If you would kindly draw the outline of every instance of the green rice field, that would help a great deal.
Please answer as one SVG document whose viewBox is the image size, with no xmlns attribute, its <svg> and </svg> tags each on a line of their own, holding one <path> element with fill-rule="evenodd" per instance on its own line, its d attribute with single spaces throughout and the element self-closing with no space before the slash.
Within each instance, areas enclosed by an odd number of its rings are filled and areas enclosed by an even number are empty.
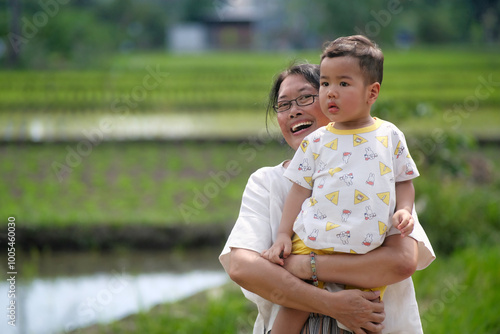
<svg viewBox="0 0 500 334">
<path fill-rule="evenodd" d="M 145 114 L 187 114 L 195 116 L 200 113 L 230 115 L 235 113 L 248 115 L 248 119 L 263 118 L 267 95 L 274 75 L 295 59 L 318 63 L 319 53 L 304 53 L 212 53 L 191 55 L 151 54 L 137 54 L 116 56 L 96 69 L 59 71 L 1 71 L 0 90 L 0 138 L 6 138 L 6 133 L 14 131 L 28 118 L 48 116 L 61 120 L 53 131 L 64 131 L 70 114 L 81 123 L 81 117 L 106 114 L 122 117 Z M 442 49 L 385 50 L 385 71 L 381 94 L 372 114 L 392 121 L 416 132 L 425 132 L 430 127 L 437 127 L 446 131 L 460 131 L 487 138 L 496 137 L 500 118 L 497 108 L 500 104 L 500 60 L 497 49 L 440 48 Z"/>
</svg>

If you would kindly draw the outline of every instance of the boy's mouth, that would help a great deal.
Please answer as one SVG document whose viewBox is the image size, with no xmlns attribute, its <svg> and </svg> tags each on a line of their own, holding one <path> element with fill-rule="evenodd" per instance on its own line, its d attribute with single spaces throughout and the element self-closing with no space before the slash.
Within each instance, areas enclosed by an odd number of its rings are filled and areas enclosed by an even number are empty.
<svg viewBox="0 0 500 334">
<path fill-rule="evenodd" d="M 337 103 L 331 102 L 329 103 L 328 104 L 328 111 L 331 112 L 335 112 L 339 110 L 339 107 L 335 104 Z"/>
</svg>

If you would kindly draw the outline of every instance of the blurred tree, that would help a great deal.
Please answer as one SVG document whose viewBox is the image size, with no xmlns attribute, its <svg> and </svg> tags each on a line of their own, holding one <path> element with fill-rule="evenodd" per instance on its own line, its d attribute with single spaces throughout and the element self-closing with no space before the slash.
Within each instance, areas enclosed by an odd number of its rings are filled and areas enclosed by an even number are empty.
<svg viewBox="0 0 500 334">
<path fill-rule="evenodd" d="M 8 27 L 8 31 L 4 31 L 0 31 L 0 34 L 8 36 L 8 32 L 10 32 L 15 35 L 20 35 L 20 21 L 21 7 L 20 0 L 9 0 L 7 3 L 7 11 L 3 12 L 0 12 L 0 22 L 9 22 L 8 26 L 4 26 L 6 28 Z M 6 49 L 8 64 L 9 67 L 17 67 L 19 60 L 19 53 L 17 49 L 16 51 L 11 43 L 4 43 L 4 49 Z"/>
<path fill-rule="evenodd" d="M 89 64 L 100 55 L 110 52 L 164 48 L 166 30 L 172 23 L 203 20 L 208 16 L 217 17 L 217 11 L 228 6 L 236 6 L 242 0 L 73 0 L 69 1 L 49 0 L 0 0 L 0 60 L 12 66 L 48 66 L 52 62 L 59 64 Z M 280 48 L 281 42 L 292 48 L 316 48 L 324 41 L 343 35 L 363 33 L 383 46 L 397 43 L 401 40 L 423 43 L 462 43 L 479 42 L 498 43 L 500 39 L 500 0 L 456 0 L 452 2 L 444 0 L 390 0 L 383 2 L 375 0 L 328 1 L 316 0 L 273 0 L 272 4 L 260 8 L 277 7 L 272 12 L 273 17 L 268 18 L 280 43 L 271 43 L 269 47 Z"/>
<path fill-rule="evenodd" d="M 125 0 L 121 1 L 108 1 L 103 3 L 99 6 L 94 6 L 93 10 L 95 14 L 100 20 L 113 23 L 118 29 L 117 37 L 119 41 L 119 48 L 122 52 L 134 49 L 153 49 L 163 47 L 164 42 L 165 26 L 169 19 L 166 9 L 157 1 L 150 1 L 142 2 L 131 0 Z"/>
<path fill-rule="evenodd" d="M 178 19 L 181 21 L 198 21 L 204 19 L 207 15 L 216 13 L 217 7 L 225 4 L 229 4 L 235 1 L 227 0 L 173 0 L 170 5 L 171 7 L 175 6 L 179 8 L 179 15 Z"/>
<path fill-rule="evenodd" d="M 466 41 L 471 22 L 471 19 L 469 14 L 471 10 L 470 1 L 466 0 L 457 0 L 453 3 L 444 1 L 435 1 L 427 0 L 420 3 L 417 9 L 418 17 L 425 17 L 425 20 L 419 20 L 417 31 L 417 35 L 420 42 L 427 43 L 453 43 Z"/>
<path fill-rule="evenodd" d="M 471 6 L 473 10 L 474 19 L 478 21 L 482 28 L 485 40 L 487 42 L 491 43 L 500 41 L 500 0 L 477 0 L 475 1 L 471 1 Z"/>
</svg>

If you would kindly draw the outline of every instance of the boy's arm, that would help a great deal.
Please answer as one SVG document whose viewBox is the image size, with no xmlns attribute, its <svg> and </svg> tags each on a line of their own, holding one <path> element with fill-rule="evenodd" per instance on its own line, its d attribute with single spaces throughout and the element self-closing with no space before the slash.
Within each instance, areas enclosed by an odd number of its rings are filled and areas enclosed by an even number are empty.
<svg viewBox="0 0 500 334">
<path fill-rule="evenodd" d="M 287 258 L 291 251 L 291 238 L 293 234 L 293 226 L 296 219 L 301 210 L 302 204 L 307 198 L 311 196 L 312 191 L 297 184 L 293 183 L 292 187 L 286 198 L 276 240 L 272 247 L 266 251 L 262 252 L 262 256 L 272 262 L 282 265 L 284 264 L 283 258 Z"/>
<path fill-rule="evenodd" d="M 397 181 L 395 186 L 396 192 L 396 211 L 402 209 L 406 209 L 410 214 L 412 213 L 415 194 L 414 186 L 411 179 L 406 181 L 398 182 Z"/>
<path fill-rule="evenodd" d="M 415 192 L 413 184 L 411 180 L 406 180 L 408 181 L 396 182 L 395 186 L 396 194 L 396 205 L 395 212 L 393 216 L 393 225 L 399 229 L 402 237 L 410 234 L 413 230 L 414 223 L 413 222 L 412 213 L 414 201 Z"/>
</svg>

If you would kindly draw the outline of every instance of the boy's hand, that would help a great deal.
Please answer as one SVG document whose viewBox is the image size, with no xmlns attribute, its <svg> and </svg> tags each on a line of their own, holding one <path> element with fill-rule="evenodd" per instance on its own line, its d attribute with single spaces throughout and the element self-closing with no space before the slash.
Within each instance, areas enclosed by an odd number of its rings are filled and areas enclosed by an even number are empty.
<svg viewBox="0 0 500 334">
<path fill-rule="evenodd" d="M 407 236 L 413 231 L 414 227 L 414 222 L 413 218 L 411 214 L 408 210 L 404 209 L 399 209 L 401 210 L 396 211 L 393 216 L 392 219 L 393 224 L 401 233 L 401 237 L 403 237 Z"/>
<path fill-rule="evenodd" d="M 290 236 L 284 233 L 279 233 L 275 242 L 272 247 L 267 250 L 262 252 L 261 256 L 272 262 L 284 266 L 284 258 L 288 257 L 291 252 L 291 247 L 292 245 Z"/>
</svg>

